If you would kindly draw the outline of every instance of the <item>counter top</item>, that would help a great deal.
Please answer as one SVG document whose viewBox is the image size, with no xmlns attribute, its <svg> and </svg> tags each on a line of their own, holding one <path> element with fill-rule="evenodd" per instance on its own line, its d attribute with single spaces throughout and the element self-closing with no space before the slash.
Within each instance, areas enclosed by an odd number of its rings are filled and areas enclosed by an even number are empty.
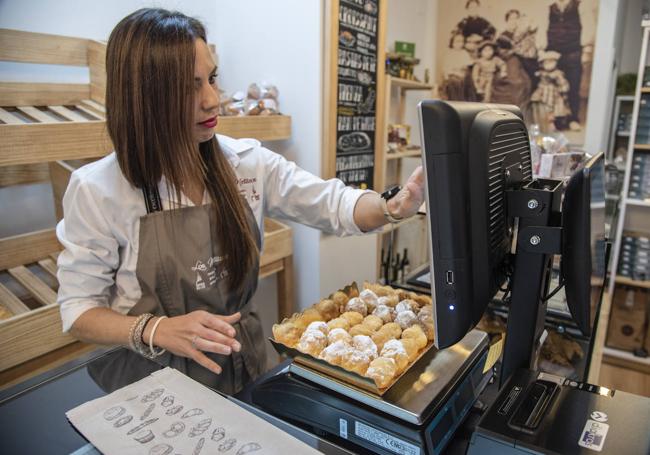
<svg viewBox="0 0 650 455">
<path fill-rule="evenodd" d="M 46 373 L 0 392 L 0 439 L 3 453 L 58 454 L 69 454 L 89 445 L 88 441 L 82 437 L 68 421 L 64 412 L 88 401 L 105 395 L 110 392 L 102 389 L 93 378 L 92 373 L 93 364 L 104 360 L 111 355 L 118 353 L 120 349 L 101 349 Z M 272 416 L 251 406 L 236 398 L 229 397 L 232 401 L 307 444 L 326 454 L 336 455 L 352 453 L 318 437 Z"/>
<path fill-rule="evenodd" d="M 58 454 L 70 454 L 83 448 L 92 448 L 67 420 L 65 412 L 79 405 L 112 392 L 103 390 L 93 378 L 93 367 L 120 353 L 121 349 L 100 349 L 43 374 L 0 392 L 0 439 L 3 453 Z M 250 394 L 252 384 L 235 396 L 229 399 L 275 426 L 322 452 L 331 455 L 338 455 L 356 453 L 275 417 L 251 405 Z M 471 434 L 481 412 L 477 409 L 471 412 L 463 426 L 457 430 L 456 434 L 445 450 L 446 455 L 464 454 Z M 480 399 L 484 403 L 483 407 L 492 400 L 496 389 L 495 385 L 487 387 Z M 285 367 L 288 360 L 262 376 L 258 381 L 274 374 Z M 131 378 L 131 382 L 142 378 Z M 87 453 L 83 449 L 79 453 Z"/>
</svg>

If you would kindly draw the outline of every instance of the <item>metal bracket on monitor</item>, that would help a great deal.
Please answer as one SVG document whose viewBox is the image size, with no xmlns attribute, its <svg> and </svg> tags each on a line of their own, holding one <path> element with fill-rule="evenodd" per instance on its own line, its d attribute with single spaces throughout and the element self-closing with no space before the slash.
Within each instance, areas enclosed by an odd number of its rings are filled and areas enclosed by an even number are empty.
<svg viewBox="0 0 650 455">
<path fill-rule="evenodd" d="M 562 181 L 540 179 L 532 182 L 521 188 L 506 191 L 508 210 L 508 216 L 518 218 L 517 246 L 514 258 L 514 272 L 511 285 L 512 296 L 509 311 L 500 382 L 502 386 L 517 368 L 534 368 L 540 346 L 537 342 L 544 329 L 544 319 L 546 312 L 546 304 L 543 300 L 549 289 L 552 266 L 552 255 L 561 252 L 561 220 L 560 213 L 562 190 Z"/>
<path fill-rule="evenodd" d="M 530 252 L 544 254 L 557 254 L 561 253 L 562 239 L 562 227 L 538 226 L 530 226 L 519 230 L 518 235 L 518 248 Z"/>
</svg>

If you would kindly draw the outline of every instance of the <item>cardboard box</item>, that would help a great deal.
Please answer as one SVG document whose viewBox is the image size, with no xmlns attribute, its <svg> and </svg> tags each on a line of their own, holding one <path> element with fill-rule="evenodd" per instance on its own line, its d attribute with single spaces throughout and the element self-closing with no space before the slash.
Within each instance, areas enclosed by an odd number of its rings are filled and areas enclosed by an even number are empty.
<svg viewBox="0 0 650 455">
<path fill-rule="evenodd" d="M 615 290 L 613 303 L 608 332 L 607 345 L 614 348 L 630 351 L 643 347 L 645 340 L 648 299 L 648 291 L 642 289 L 638 289 L 626 287 L 617 287 Z"/>
</svg>

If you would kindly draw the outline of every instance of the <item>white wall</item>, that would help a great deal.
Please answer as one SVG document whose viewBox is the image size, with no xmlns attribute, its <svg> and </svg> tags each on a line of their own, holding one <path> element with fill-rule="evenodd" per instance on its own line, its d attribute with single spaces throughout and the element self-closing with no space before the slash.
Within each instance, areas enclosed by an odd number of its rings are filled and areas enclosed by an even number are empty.
<svg viewBox="0 0 650 455">
<path fill-rule="evenodd" d="M 395 41 L 415 42 L 415 56 L 420 59 L 420 63 L 415 67 L 414 74 L 420 81 L 424 81 L 425 68 L 429 70 L 431 84 L 435 82 L 435 69 L 437 42 L 437 29 L 438 0 L 387 0 L 388 4 L 387 13 L 387 25 L 386 44 L 387 50 L 393 51 Z M 420 144 L 419 122 L 416 108 L 418 101 L 431 97 L 429 92 L 415 91 L 409 91 L 406 97 L 406 108 L 405 122 L 411 126 L 411 143 Z M 394 119 L 397 114 L 397 103 L 394 95 L 390 115 Z M 408 170 L 412 169 L 414 160 L 407 160 L 411 166 L 406 166 Z"/>
<path fill-rule="evenodd" d="M 245 90 L 249 82 L 265 80 L 276 84 L 280 92 L 280 107 L 283 112 L 292 116 L 292 136 L 290 140 L 267 144 L 271 149 L 294 161 L 303 168 L 317 175 L 321 174 L 321 157 L 320 153 L 322 128 L 321 88 L 322 84 L 322 6 L 319 0 L 250 0 L 242 1 L 216 0 L 215 4 L 217 12 L 216 25 L 212 31 L 219 58 L 221 84 L 226 91 Z M 298 225 L 294 225 L 294 248 L 296 303 L 304 306 L 318 300 L 320 287 L 319 244 L 320 232 Z"/>
<path fill-rule="evenodd" d="M 434 20 L 437 9 L 437 0 L 386 0 L 388 4 L 387 9 L 387 20 L 386 47 L 388 51 L 394 51 L 394 45 L 395 41 L 415 42 L 415 56 L 420 59 L 420 63 L 415 69 L 415 76 L 422 80 L 424 79 L 424 69 L 429 68 L 433 80 L 434 53 L 436 24 Z"/>
<path fill-rule="evenodd" d="M 166 0 L 149 1 L 141 0 L 119 0 L 96 2 L 76 0 L 59 0 L 55 1 L 41 0 L 0 0 L 0 27 L 36 32 L 72 36 L 106 41 L 115 24 L 126 15 L 142 7 L 158 7 L 180 10 L 186 14 L 199 18 L 211 30 L 217 15 L 217 9 L 214 2 L 195 0 L 182 1 Z M 85 83 L 89 82 L 87 68 L 67 67 L 48 65 L 16 64 L 0 62 L 0 80 Z"/>
<path fill-rule="evenodd" d="M 638 72 L 639 58 L 641 52 L 642 36 L 641 19 L 644 0 L 628 0 L 622 3 L 625 10 L 622 43 L 620 53 L 619 74 L 634 73 Z"/>
<path fill-rule="evenodd" d="M 599 5 L 598 19 L 592 76 L 590 87 L 584 149 L 592 155 L 601 152 L 605 152 L 608 142 L 610 123 L 615 92 L 616 76 L 616 66 L 617 56 L 621 54 L 620 44 L 616 41 L 620 35 L 617 29 L 621 22 L 620 17 L 624 12 L 624 1 L 618 0 L 600 0 Z"/>
</svg>

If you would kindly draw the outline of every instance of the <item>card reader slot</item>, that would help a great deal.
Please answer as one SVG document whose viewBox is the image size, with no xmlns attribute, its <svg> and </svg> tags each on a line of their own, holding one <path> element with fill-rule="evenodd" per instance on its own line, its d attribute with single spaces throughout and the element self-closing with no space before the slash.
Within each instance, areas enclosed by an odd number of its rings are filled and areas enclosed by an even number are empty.
<svg viewBox="0 0 650 455">
<path fill-rule="evenodd" d="M 525 393 L 520 404 L 510 419 L 507 425 L 516 430 L 528 433 L 533 433 L 539 426 L 542 419 L 552 403 L 558 389 L 558 385 L 548 381 L 539 380 L 530 384 Z"/>
</svg>

